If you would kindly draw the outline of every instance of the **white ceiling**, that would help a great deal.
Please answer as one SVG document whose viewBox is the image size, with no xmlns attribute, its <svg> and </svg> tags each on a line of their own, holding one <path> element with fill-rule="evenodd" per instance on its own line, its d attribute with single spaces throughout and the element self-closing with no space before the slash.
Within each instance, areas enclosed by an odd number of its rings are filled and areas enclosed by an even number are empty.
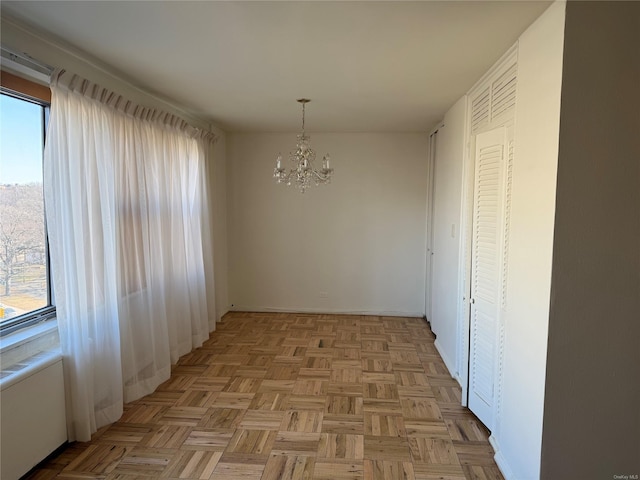
<svg viewBox="0 0 640 480">
<path fill-rule="evenodd" d="M 150 91 L 161 94 L 188 110 L 228 131 L 277 132 L 298 130 L 301 110 L 295 99 L 305 96 L 313 100 L 307 107 L 307 129 L 311 132 L 424 132 L 430 130 L 449 109 L 516 40 L 521 33 L 549 6 L 549 1 L 343 2 L 311 2 L 71 1 L 1 2 L 3 12 L 71 44 L 128 76 Z"/>
</svg>

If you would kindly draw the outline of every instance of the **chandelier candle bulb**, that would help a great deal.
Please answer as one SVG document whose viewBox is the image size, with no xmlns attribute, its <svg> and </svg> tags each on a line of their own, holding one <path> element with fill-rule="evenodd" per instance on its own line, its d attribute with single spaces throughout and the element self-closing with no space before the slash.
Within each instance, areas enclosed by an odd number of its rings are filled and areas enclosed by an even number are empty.
<svg viewBox="0 0 640 480">
<path fill-rule="evenodd" d="M 303 193 L 310 186 L 312 181 L 316 185 L 331 183 L 330 181 L 333 171 L 330 167 L 328 154 L 323 157 L 322 167 L 319 171 L 314 168 L 314 161 L 316 156 L 315 151 L 310 148 L 310 137 L 305 134 L 305 105 L 311 101 L 305 98 L 296 100 L 302 104 L 302 133 L 297 136 L 296 151 L 289 153 L 289 158 L 295 167 L 288 170 L 282 166 L 282 156 L 280 153 L 276 160 L 276 166 L 274 170 L 274 177 L 278 183 L 284 183 L 289 186 L 293 184 Z"/>
</svg>

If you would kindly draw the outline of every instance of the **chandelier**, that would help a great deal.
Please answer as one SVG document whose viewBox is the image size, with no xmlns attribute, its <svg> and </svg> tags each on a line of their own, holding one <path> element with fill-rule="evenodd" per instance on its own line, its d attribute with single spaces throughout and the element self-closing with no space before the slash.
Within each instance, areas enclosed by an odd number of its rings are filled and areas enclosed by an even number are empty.
<svg viewBox="0 0 640 480">
<path fill-rule="evenodd" d="M 294 167 L 288 170 L 282 164 L 283 159 L 281 154 L 278 155 L 274 172 L 274 177 L 278 183 L 283 183 L 288 186 L 295 185 L 303 194 L 312 182 L 317 186 L 321 184 L 325 184 L 330 183 L 331 177 L 333 170 L 330 166 L 330 158 L 328 154 L 323 157 L 322 164 L 322 168 L 318 170 L 314 167 L 314 161 L 316 156 L 315 151 L 310 148 L 310 137 L 305 134 L 305 105 L 311 101 L 304 98 L 296 100 L 302 105 L 302 133 L 297 136 L 296 152 L 290 152 L 289 159 Z"/>
</svg>

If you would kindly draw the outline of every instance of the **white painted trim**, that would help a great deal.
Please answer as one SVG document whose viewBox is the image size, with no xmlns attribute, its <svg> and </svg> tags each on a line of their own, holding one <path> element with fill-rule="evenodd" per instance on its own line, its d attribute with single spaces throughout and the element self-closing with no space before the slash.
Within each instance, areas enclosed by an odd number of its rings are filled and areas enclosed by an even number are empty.
<svg viewBox="0 0 640 480">
<path fill-rule="evenodd" d="M 518 479 L 514 476 L 513 471 L 510 467 L 502 453 L 497 440 L 492 434 L 489 438 L 489 442 L 493 448 L 495 453 L 494 458 L 495 462 L 503 476 L 507 480 L 527 480 L 525 479 Z"/>
<path fill-rule="evenodd" d="M 469 349 L 470 345 L 470 313 L 471 267 L 471 250 L 474 185 L 475 173 L 475 157 L 471 153 L 475 148 L 475 137 L 470 136 L 470 118 L 472 105 L 469 96 L 467 96 L 467 108 L 465 130 L 466 149 L 464 150 L 462 200 L 460 223 L 460 245 L 459 268 L 460 292 L 462 296 L 459 298 L 460 304 L 458 323 L 458 359 L 461 385 L 463 385 L 462 400 L 462 406 L 468 406 Z"/>
<path fill-rule="evenodd" d="M 385 316 L 404 317 L 411 317 L 422 318 L 424 313 L 418 312 L 377 311 L 359 310 L 352 310 L 330 309 L 325 308 L 321 309 L 307 308 L 284 308 L 260 306 L 261 307 L 253 307 L 238 305 L 233 305 L 229 311 L 234 312 L 245 312 L 258 313 L 262 312 L 269 313 L 297 313 L 320 314 L 334 314 L 357 315 Z"/>
<path fill-rule="evenodd" d="M 473 198 L 473 183 L 468 191 L 469 177 L 473 182 L 474 166 L 470 159 L 469 143 L 470 129 L 470 114 L 471 104 L 469 95 L 465 95 L 465 118 L 463 142 L 463 156 L 461 202 L 459 225 L 458 285 L 457 332 L 458 346 L 456 350 L 456 375 L 461 388 L 461 406 L 467 406 L 468 400 L 469 329 L 469 312 L 468 305 L 470 281 L 470 269 L 471 265 L 470 252 L 471 247 L 470 234 L 472 207 L 468 210 L 468 204 Z"/>
<path fill-rule="evenodd" d="M 432 319 L 432 301 L 433 297 L 432 292 L 433 270 L 433 246 L 434 242 L 433 237 L 434 200 L 435 184 L 435 149 L 434 140 L 437 144 L 437 131 L 445 125 L 441 121 L 438 126 L 429 135 L 427 158 L 427 185 L 426 208 L 426 219 L 425 226 L 426 230 L 425 237 L 425 309 L 424 314 L 430 322 Z"/>
</svg>

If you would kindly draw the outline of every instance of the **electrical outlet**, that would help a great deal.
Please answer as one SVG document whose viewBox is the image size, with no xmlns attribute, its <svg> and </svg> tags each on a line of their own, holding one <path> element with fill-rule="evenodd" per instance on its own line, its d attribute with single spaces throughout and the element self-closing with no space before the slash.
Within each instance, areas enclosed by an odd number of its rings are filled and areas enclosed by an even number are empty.
<svg viewBox="0 0 640 480">
<path fill-rule="evenodd" d="M 322 291 L 320 292 L 319 293 L 319 297 L 322 298 L 328 298 L 329 296 L 328 292 Z"/>
</svg>

